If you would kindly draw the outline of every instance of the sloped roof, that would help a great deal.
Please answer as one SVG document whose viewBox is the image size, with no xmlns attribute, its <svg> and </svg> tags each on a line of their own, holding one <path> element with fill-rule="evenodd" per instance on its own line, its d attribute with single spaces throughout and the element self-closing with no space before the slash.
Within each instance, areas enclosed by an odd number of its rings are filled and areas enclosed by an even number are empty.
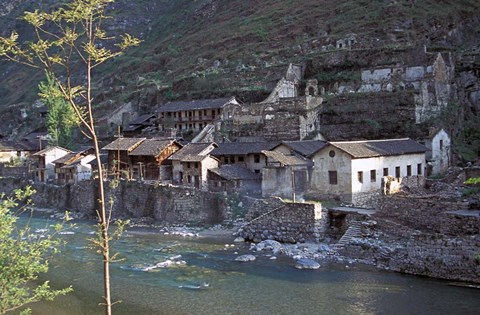
<svg viewBox="0 0 480 315">
<path fill-rule="evenodd" d="M 73 152 L 69 150 L 68 149 L 57 146 L 52 146 L 44 149 L 33 154 L 33 156 L 43 156 L 47 154 L 51 151 L 57 148 L 58 149 L 62 150 L 68 153 L 69 153 Z"/>
<path fill-rule="evenodd" d="M 282 145 L 283 144 L 292 150 L 306 157 L 310 157 L 311 156 L 318 151 L 322 149 L 327 145 L 327 141 L 317 140 L 305 140 L 303 141 L 282 141 Z"/>
<path fill-rule="evenodd" d="M 127 151 L 132 149 L 137 145 L 144 141 L 147 138 L 119 138 L 102 148 L 102 150 L 114 150 Z"/>
<path fill-rule="evenodd" d="M 214 146 L 218 146 L 214 143 L 189 143 L 179 150 L 177 151 L 168 158 L 171 160 L 176 160 L 188 162 L 191 161 L 201 161 L 206 155 L 211 152 L 205 152 L 206 149 L 213 144 Z"/>
<path fill-rule="evenodd" d="M 16 142 L 5 140 L 1 140 L 0 143 L 0 151 L 15 151 L 22 150 L 25 148 Z"/>
<path fill-rule="evenodd" d="M 131 151 L 129 155 L 136 156 L 156 156 L 161 153 L 164 149 L 173 144 L 177 144 L 180 148 L 182 146 L 174 140 L 160 139 L 146 139 L 137 147 L 132 151 Z"/>
<path fill-rule="evenodd" d="M 146 114 L 142 115 L 130 122 L 129 125 L 140 125 L 144 123 L 150 119 L 156 117 L 156 115 L 154 114 Z"/>
<path fill-rule="evenodd" d="M 85 157 L 91 155 L 92 148 L 91 148 L 83 150 L 69 153 L 53 161 L 52 162 L 52 163 L 57 164 L 62 164 L 69 165 L 83 159 Z"/>
<path fill-rule="evenodd" d="M 208 170 L 217 175 L 228 180 L 261 180 L 261 174 L 255 173 L 244 167 L 238 165 L 228 164 L 222 166 L 218 168 Z"/>
<path fill-rule="evenodd" d="M 266 155 L 269 160 L 274 160 L 272 161 L 278 162 L 284 165 L 290 166 L 294 166 L 305 165 L 310 164 L 306 160 L 296 156 L 290 155 L 285 155 L 280 152 L 274 151 L 262 151 L 262 153 Z"/>
<path fill-rule="evenodd" d="M 237 103 L 235 97 L 229 97 L 231 98 L 209 99 L 198 100 L 184 101 L 179 101 L 169 102 L 165 104 L 160 106 L 157 110 L 157 112 L 174 112 L 190 110 L 213 109 L 218 109 L 224 106 L 229 103 Z"/>
<path fill-rule="evenodd" d="M 260 153 L 265 150 L 271 150 L 280 143 L 278 142 L 254 142 L 250 143 L 246 142 L 234 142 L 230 143 L 223 143 L 219 144 L 217 148 L 210 153 L 215 156 L 230 155 L 239 155 L 256 154 Z"/>
<path fill-rule="evenodd" d="M 373 140 L 365 141 L 360 141 L 330 142 L 331 145 L 349 154 L 354 158 L 365 158 L 381 156 L 403 155 L 404 154 L 423 153 L 429 150 L 426 147 L 408 138 L 402 139 Z"/>
</svg>

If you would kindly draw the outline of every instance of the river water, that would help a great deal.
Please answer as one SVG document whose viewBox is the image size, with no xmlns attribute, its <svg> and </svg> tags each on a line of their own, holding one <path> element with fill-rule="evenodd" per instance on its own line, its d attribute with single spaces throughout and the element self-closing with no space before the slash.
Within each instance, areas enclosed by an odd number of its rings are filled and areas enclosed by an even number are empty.
<svg viewBox="0 0 480 315">
<path fill-rule="evenodd" d="M 112 264 L 112 294 L 114 299 L 122 302 L 113 306 L 114 314 L 324 314 L 480 314 L 480 290 L 451 286 L 448 282 L 381 271 L 369 266 L 337 264 L 324 262 L 319 270 L 298 270 L 293 267 L 293 259 L 280 256 L 276 261 L 269 258 L 267 253 L 259 253 L 256 261 L 244 263 L 233 261 L 240 254 L 249 253 L 247 244 L 225 247 L 232 239 L 189 238 L 130 230 L 113 246 L 122 260 Z M 103 310 L 98 304 L 102 295 L 102 275 L 100 257 L 94 250 L 88 248 L 88 241 L 95 229 L 91 222 L 78 222 L 75 228 L 63 235 L 67 243 L 60 254 L 54 257 L 49 273 L 41 278 L 50 280 L 53 287 L 73 285 L 74 292 L 53 302 L 43 302 L 32 305 L 33 314 L 55 315 L 60 314 L 102 314 Z M 186 264 L 164 269 L 160 268 L 146 272 L 141 269 L 179 255 Z M 43 218 L 36 218 L 31 221 L 34 228 L 43 228 L 47 221 Z"/>
</svg>

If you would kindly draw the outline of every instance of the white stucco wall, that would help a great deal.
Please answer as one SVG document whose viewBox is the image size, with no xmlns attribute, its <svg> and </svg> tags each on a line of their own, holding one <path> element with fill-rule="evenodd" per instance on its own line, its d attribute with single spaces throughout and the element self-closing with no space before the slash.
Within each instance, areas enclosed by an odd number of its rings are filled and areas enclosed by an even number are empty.
<svg viewBox="0 0 480 315">
<path fill-rule="evenodd" d="M 431 153 L 432 157 L 430 162 L 429 162 L 432 167 L 432 174 L 437 174 L 444 173 L 450 165 L 451 147 L 451 140 L 448 134 L 442 129 L 432 138 L 431 147 L 432 152 Z M 444 144 L 440 145 L 440 143 L 442 140 Z"/>
</svg>

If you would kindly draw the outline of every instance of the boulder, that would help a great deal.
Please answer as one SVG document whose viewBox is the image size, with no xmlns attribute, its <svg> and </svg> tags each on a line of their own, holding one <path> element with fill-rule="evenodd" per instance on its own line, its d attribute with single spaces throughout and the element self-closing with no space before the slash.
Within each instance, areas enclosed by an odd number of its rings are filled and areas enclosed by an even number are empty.
<svg viewBox="0 0 480 315">
<path fill-rule="evenodd" d="M 240 243 L 245 242 L 245 239 L 242 237 L 239 237 L 235 238 L 234 242 L 236 243 Z"/>
<path fill-rule="evenodd" d="M 256 257 L 254 255 L 250 255 L 249 254 L 245 255 L 242 255 L 236 258 L 235 261 L 246 262 L 248 262 L 256 260 Z"/>
<path fill-rule="evenodd" d="M 315 261 L 310 259 L 302 258 L 303 259 L 296 260 L 295 267 L 295 268 L 300 269 L 316 269 L 320 268 L 320 264 L 319 263 Z"/>
<path fill-rule="evenodd" d="M 274 240 L 266 240 L 257 244 L 254 249 L 257 251 L 268 250 L 272 250 L 273 254 L 277 254 L 285 250 L 282 244 Z"/>
</svg>

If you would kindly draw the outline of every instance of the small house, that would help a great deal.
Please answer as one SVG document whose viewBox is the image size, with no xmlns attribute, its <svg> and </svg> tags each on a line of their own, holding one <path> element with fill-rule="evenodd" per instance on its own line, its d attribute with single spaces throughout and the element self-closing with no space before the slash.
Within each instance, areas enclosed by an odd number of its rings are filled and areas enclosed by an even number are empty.
<svg viewBox="0 0 480 315">
<path fill-rule="evenodd" d="M 126 177 L 130 177 L 132 171 L 131 166 L 130 153 L 142 143 L 147 139 L 145 138 L 123 138 L 123 137 L 115 140 L 101 149 L 108 151 L 108 170 L 110 174 L 120 174 L 125 172 L 129 175 Z"/>
<path fill-rule="evenodd" d="M 358 206 L 367 205 L 385 190 L 382 185 L 386 183 L 386 178 L 394 178 L 398 182 L 414 177 L 418 179 L 423 178 L 425 171 L 425 157 L 426 147 L 410 139 L 400 139 L 330 142 L 322 149 L 315 153 L 313 158 L 314 166 L 310 187 L 311 192 L 321 196 L 334 197 L 342 201 L 352 203 Z M 412 184 L 416 181 L 411 179 Z"/>
<path fill-rule="evenodd" d="M 55 166 L 53 162 L 54 161 L 72 152 L 70 150 L 60 147 L 56 146 L 52 146 L 37 152 L 32 155 L 33 162 L 34 164 L 35 180 L 41 182 L 49 182 L 55 180 Z"/>
<path fill-rule="evenodd" d="M 207 174 L 209 169 L 217 168 L 219 164 L 219 160 L 209 154 L 217 145 L 213 143 L 189 143 L 168 158 L 172 162 L 173 172 L 173 184 L 180 184 L 186 186 L 194 187 L 205 190 L 208 189 L 208 185 Z"/>
<path fill-rule="evenodd" d="M 219 159 L 222 165 L 231 164 L 242 166 L 256 173 L 261 173 L 261 171 L 266 165 L 267 160 L 265 154 L 261 151 L 270 150 L 280 143 L 278 142 L 233 142 L 229 143 L 222 143 L 218 144 L 218 147 L 211 152 L 212 155 Z"/>
<path fill-rule="evenodd" d="M 94 150 L 91 148 L 85 150 L 69 153 L 60 158 L 53 161 L 56 179 L 56 183 L 60 185 L 71 183 L 78 183 L 79 181 L 88 180 L 91 178 L 92 172 L 92 168 L 90 162 L 95 159 Z"/>
<path fill-rule="evenodd" d="M 419 142 L 425 145 L 428 150 L 426 154 L 427 166 L 427 176 L 440 174 L 445 173 L 450 165 L 451 165 L 452 147 L 451 139 L 448 133 L 444 129 L 434 128 L 429 131 L 429 134 L 427 138 Z"/>
<path fill-rule="evenodd" d="M 265 197 L 276 196 L 290 198 L 295 201 L 297 197 L 305 193 L 309 184 L 309 169 L 312 165 L 311 161 L 303 157 L 292 155 L 286 155 L 277 151 L 263 151 L 262 153 L 267 157 L 267 164 L 262 171 L 262 196 Z"/>
<path fill-rule="evenodd" d="M 126 137 L 135 137 L 141 134 L 144 129 L 154 126 L 155 118 L 156 120 L 156 115 L 154 114 L 144 114 L 146 115 L 142 115 L 135 119 L 129 122 L 127 126 L 123 129 L 123 135 Z"/>
<path fill-rule="evenodd" d="M 261 191 L 261 183 L 262 181 L 261 174 L 255 173 L 244 167 L 237 165 L 226 164 L 219 167 L 208 170 L 208 180 L 209 190 L 213 192 L 238 192 L 250 195 L 259 196 Z"/>
<path fill-rule="evenodd" d="M 183 146 L 175 140 L 171 139 L 146 139 L 133 150 L 129 154 L 133 172 L 133 178 L 138 178 L 148 180 L 171 180 L 173 176 L 172 165 L 172 161 L 167 159 L 167 158 L 180 149 Z"/>
</svg>

